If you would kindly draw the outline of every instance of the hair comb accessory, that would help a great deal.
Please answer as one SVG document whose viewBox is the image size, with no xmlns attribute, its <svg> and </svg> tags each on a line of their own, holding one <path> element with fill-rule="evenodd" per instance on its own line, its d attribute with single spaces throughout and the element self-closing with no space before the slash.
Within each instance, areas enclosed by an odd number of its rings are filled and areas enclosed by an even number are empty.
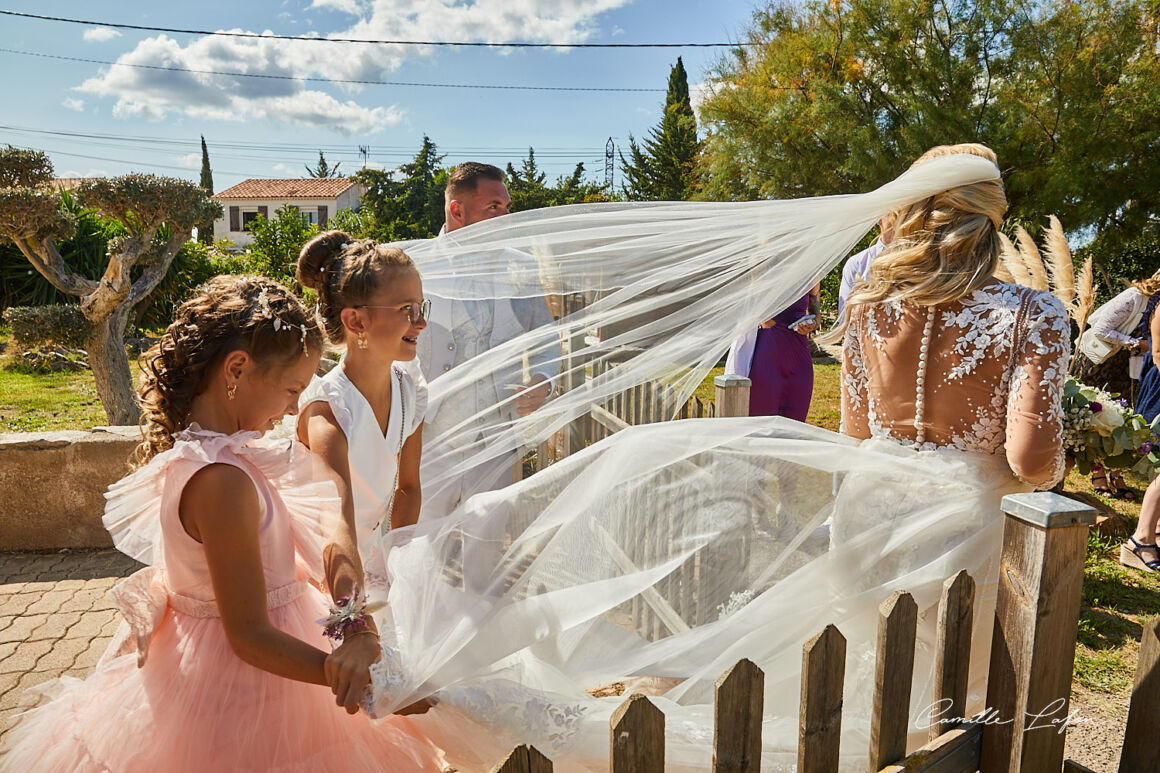
<svg viewBox="0 0 1160 773">
<path fill-rule="evenodd" d="M 273 321 L 273 328 L 277 332 L 284 328 L 289 330 L 295 327 L 292 323 L 286 322 L 272 311 L 266 289 L 263 288 L 257 298 L 257 302 L 261 310 L 262 316 Z M 307 330 L 304 322 L 297 325 L 300 333 L 301 343 L 304 356 L 309 354 L 307 343 Z"/>
</svg>

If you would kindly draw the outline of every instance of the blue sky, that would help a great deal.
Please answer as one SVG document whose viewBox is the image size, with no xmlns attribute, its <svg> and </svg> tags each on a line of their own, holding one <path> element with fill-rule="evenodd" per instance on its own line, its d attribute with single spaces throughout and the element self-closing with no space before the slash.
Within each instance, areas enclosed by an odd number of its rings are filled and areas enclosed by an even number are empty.
<svg viewBox="0 0 1160 773">
<path fill-rule="evenodd" d="M 322 149 L 347 172 L 363 165 L 358 146 L 370 146 L 369 165 L 392 168 L 413 156 L 427 133 L 450 164 L 469 159 L 517 165 L 531 145 L 550 179 L 569 172 L 581 160 L 592 177 L 603 179 L 603 150 L 608 136 L 623 147 L 630 133 L 640 137 L 659 120 L 669 68 L 682 55 L 694 91 L 722 52 L 718 49 L 453 49 L 210 37 L 127 30 L 0 16 L 0 48 L 53 56 L 191 69 L 317 78 L 322 82 L 183 73 L 72 61 L 0 51 L 0 63 L 9 91 L 0 125 L 0 142 L 48 151 L 58 176 L 114 175 L 137 171 L 196 179 L 200 168 L 199 135 L 207 137 L 217 191 L 248 177 L 300 177 Z M 50 0 L 2 0 L 0 9 L 53 16 L 159 27 L 239 31 L 299 36 L 393 39 L 554 42 L 727 42 L 739 39 L 752 16 L 755 0 L 274 0 L 164 4 L 134 0 L 98 3 Z M 654 92 L 558 92 L 336 84 L 328 78 L 465 85 L 508 85 L 659 89 Z"/>
</svg>

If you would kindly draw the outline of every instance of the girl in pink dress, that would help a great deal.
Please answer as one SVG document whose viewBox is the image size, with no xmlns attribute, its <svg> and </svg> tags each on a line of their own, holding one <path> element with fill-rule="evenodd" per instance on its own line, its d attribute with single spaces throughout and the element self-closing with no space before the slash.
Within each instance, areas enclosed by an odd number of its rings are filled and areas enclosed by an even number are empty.
<svg viewBox="0 0 1160 773">
<path fill-rule="evenodd" d="M 61 680 L 45 691 L 52 700 L 26 713 L 12 733 L 0 769 L 47 771 L 437 771 L 441 754 L 402 716 L 376 722 L 338 709 L 328 684 L 330 646 L 318 621 L 329 613 L 326 599 L 304 580 L 320 574 L 321 548 L 340 513 L 335 485 L 318 476 L 318 462 L 291 438 L 261 436 L 296 405 L 317 367 L 322 346 L 320 329 L 300 302 L 279 285 L 258 277 L 217 277 L 181 308 L 158 345 L 148 354 L 140 397 L 147 420 L 136 471 L 110 488 L 104 521 L 119 549 L 149 565 L 113 590 L 128 626 L 87 680 Z M 347 638 L 370 633 L 348 625 Z"/>
</svg>

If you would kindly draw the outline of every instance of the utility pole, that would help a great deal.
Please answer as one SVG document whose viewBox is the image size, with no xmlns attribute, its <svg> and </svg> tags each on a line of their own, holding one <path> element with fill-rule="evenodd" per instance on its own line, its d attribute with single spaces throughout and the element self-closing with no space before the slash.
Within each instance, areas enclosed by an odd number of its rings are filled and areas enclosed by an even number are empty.
<svg viewBox="0 0 1160 773">
<path fill-rule="evenodd" d="M 359 152 L 363 158 L 363 168 L 365 170 L 370 150 L 369 146 L 359 145 Z"/>
<path fill-rule="evenodd" d="M 609 136 L 605 149 L 605 186 L 611 191 L 613 187 L 614 179 L 614 168 L 615 144 Z"/>
</svg>

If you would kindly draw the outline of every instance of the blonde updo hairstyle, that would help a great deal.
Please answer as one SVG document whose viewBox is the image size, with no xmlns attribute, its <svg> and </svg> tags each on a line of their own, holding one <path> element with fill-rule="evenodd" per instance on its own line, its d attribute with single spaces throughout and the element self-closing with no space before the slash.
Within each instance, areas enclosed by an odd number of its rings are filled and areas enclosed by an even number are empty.
<svg viewBox="0 0 1160 773">
<path fill-rule="evenodd" d="M 172 435 L 187 427 L 194 398 L 208 388 L 207 372 L 231 351 L 246 351 L 260 367 L 267 368 L 287 364 L 307 351 L 321 352 L 322 334 L 314 317 L 297 298 L 282 286 L 264 277 L 221 275 L 210 280 L 176 310 L 175 317 L 156 345 L 146 352 L 138 391 L 143 439 L 132 460 L 137 467 L 174 445 Z"/>
<path fill-rule="evenodd" d="M 297 264 L 297 279 L 303 286 L 317 290 L 319 298 L 319 311 L 327 337 L 333 345 L 345 344 L 346 330 L 341 319 L 341 310 L 370 303 L 377 292 L 402 270 L 417 271 L 413 262 L 401 249 L 381 245 L 369 240 L 356 240 L 342 231 L 329 231 L 316 236 L 303 246 Z"/>
<path fill-rule="evenodd" d="M 951 188 L 892 213 L 894 230 L 892 241 L 872 263 L 866 280 L 856 285 L 847 302 L 848 314 L 831 339 L 839 341 L 852 312 L 860 305 L 899 300 L 922 306 L 930 306 L 960 300 L 990 280 L 999 261 L 1000 248 L 999 231 L 1007 206 L 1003 185 L 999 178 Z M 968 143 L 933 147 L 914 162 L 913 167 L 939 157 L 962 154 L 976 155 L 997 164 L 997 157 L 992 150 L 981 144 Z"/>
<path fill-rule="evenodd" d="M 1160 269 L 1150 277 L 1136 282 L 1132 286 L 1143 295 L 1150 297 L 1160 291 Z"/>
</svg>

